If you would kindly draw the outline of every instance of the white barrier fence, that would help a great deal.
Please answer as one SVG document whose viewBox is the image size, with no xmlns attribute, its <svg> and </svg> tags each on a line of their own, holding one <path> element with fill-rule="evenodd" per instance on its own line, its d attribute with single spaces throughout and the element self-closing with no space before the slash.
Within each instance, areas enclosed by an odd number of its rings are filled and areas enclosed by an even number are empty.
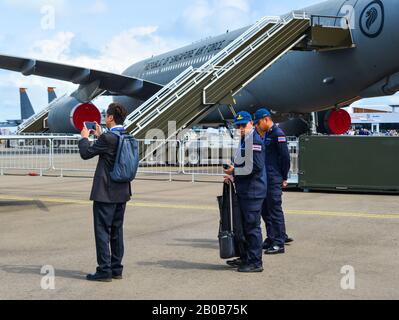
<svg viewBox="0 0 399 320">
<path fill-rule="evenodd" d="M 179 140 L 139 140 L 140 153 L 144 155 L 140 164 L 139 173 L 145 175 L 168 175 L 171 180 L 173 175 L 190 175 L 194 181 L 197 176 L 207 176 L 220 177 L 224 175 L 222 165 L 229 162 L 235 153 L 238 142 L 233 139 L 222 137 L 218 139 L 200 139 L 177 141 Z M 1 176 L 8 173 L 33 172 L 41 175 L 53 173 L 62 176 L 68 173 L 83 173 L 94 174 L 98 159 L 84 161 L 80 158 L 78 145 L 79 137 L 73 136 L 5 136 L 0 138 L 0 170 Z M 289 138 L 289 145 L 291 157 L 291 182 L 295 183 L 298 176 L 298 140 Z"/>
</svg>

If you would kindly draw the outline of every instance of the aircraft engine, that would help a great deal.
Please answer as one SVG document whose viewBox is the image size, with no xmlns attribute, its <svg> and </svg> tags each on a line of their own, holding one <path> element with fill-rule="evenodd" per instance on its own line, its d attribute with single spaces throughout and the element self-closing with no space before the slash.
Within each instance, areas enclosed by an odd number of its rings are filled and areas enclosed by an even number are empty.
<svg viewBox="0 0 399 320">
<path fill-rule="evenodd" d="M 64 133 L 71 134 L 80 133 L 83 128 L 85 122 L 94 122 L 101 123 L 101 113 L 95 105 L 91 103 L 84 103 L 80 102 L 75 98 L 71 96 L 66 96 L 57 100 L 55 106 L 50 110 L 48 120 L 48 126 L 51 133 Z"/>
<path fill-rule="evenodd" d="M 336 109 L 324 112 L 318 112 L 318 121 L 319 123 L 318 128 L 318 132 L 321 133 L 336 135 L 341 135 L 346 133 L 350 129 L 351 125 L 351 117 L 349 113 L 343 109 L 337 110 Z"/>
</svg>

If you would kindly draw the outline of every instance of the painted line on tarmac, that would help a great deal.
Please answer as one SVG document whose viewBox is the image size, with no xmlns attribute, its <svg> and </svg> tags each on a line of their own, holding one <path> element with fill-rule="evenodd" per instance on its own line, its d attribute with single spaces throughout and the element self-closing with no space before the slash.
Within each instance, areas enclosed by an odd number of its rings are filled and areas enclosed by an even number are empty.
<svg viewBox="0 0 399 320">
<path fill-rule="evenodd" d="M 338 217 L 357 218 L 380 219 L 399 219 L 399 214 L 389 214 L 367 213 L 361 213 L 339 212 L 319 211 L 303 210 L 286 210 L 285 213 L 289 215 L 302 215 L 313 216 L 334 217 Z"/>
<path fill-rule="evenodd" d="M 358 213 L 344 212 L 321 211 L 303 210 L 291 210 L 285 210 L 286 215 L 311 216 L 351 218 L 381 219 L 399 219 L 399 214 Z M 187 210 L 210 211 L 218 211 L 217 206 L 184 205 L 161 203 L 137 202 L 133 201 L 128 203 L 129 207 L 149 208 L 158 209 L 174 209 Z M 54 198 L 40 197 L 40 198 L 0 195 L 0 201 L 10 201 L 31 202 L 38 201 L 46 203 L 79 205 L 92 205 L 92 201 L 84 200 L 79 200 L 63 198 Z"/>
</svg>

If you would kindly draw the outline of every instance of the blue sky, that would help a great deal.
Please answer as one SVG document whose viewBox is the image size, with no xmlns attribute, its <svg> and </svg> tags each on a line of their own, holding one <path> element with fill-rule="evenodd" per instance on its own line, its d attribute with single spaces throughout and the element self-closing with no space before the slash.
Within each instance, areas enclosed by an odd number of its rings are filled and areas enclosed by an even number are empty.
<svg viewBox="0 0 399 320">
<path fill-rule="evenodd" d="M 145 1 L 127 0 L 35 0 L 31 1 L 17 0 L 0 0 L 0 53 L 61 62 L 115 72 L 121 72 L 131 64 L 154 54 L 159 54 L 203 38 L 247 25 L 266 15 L 278 15 L 319 2 L 319 0 L 195 0 L 188 1 L 178 0 L 149 0 Z M 47 97 L 46 86 L 56 86 L 58 95 L 73 91 L 76 86 L 63 82 L 35 77 L 24 77 L 16 73 L 0 70 L 0 120 L 20 118 L 18 87 L 27 87 L 35 110 L 38 111 L 46 105 Z M 103 109 L 109 101 L 108 98 L 101 98 L 95 102 Z"/>
</svg>

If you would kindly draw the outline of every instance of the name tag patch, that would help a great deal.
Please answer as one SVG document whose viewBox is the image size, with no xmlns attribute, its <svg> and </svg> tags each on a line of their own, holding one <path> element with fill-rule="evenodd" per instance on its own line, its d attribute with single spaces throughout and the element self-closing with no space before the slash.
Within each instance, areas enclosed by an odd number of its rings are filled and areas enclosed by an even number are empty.
<svg viewBox="0 0 399 320">
<path fill-rule="evenodd" d="M 262 152 L 262 145 L 255 145 L 254 143 L 253 147 L 253 151 L 260 152 Z"/>
</svg>

